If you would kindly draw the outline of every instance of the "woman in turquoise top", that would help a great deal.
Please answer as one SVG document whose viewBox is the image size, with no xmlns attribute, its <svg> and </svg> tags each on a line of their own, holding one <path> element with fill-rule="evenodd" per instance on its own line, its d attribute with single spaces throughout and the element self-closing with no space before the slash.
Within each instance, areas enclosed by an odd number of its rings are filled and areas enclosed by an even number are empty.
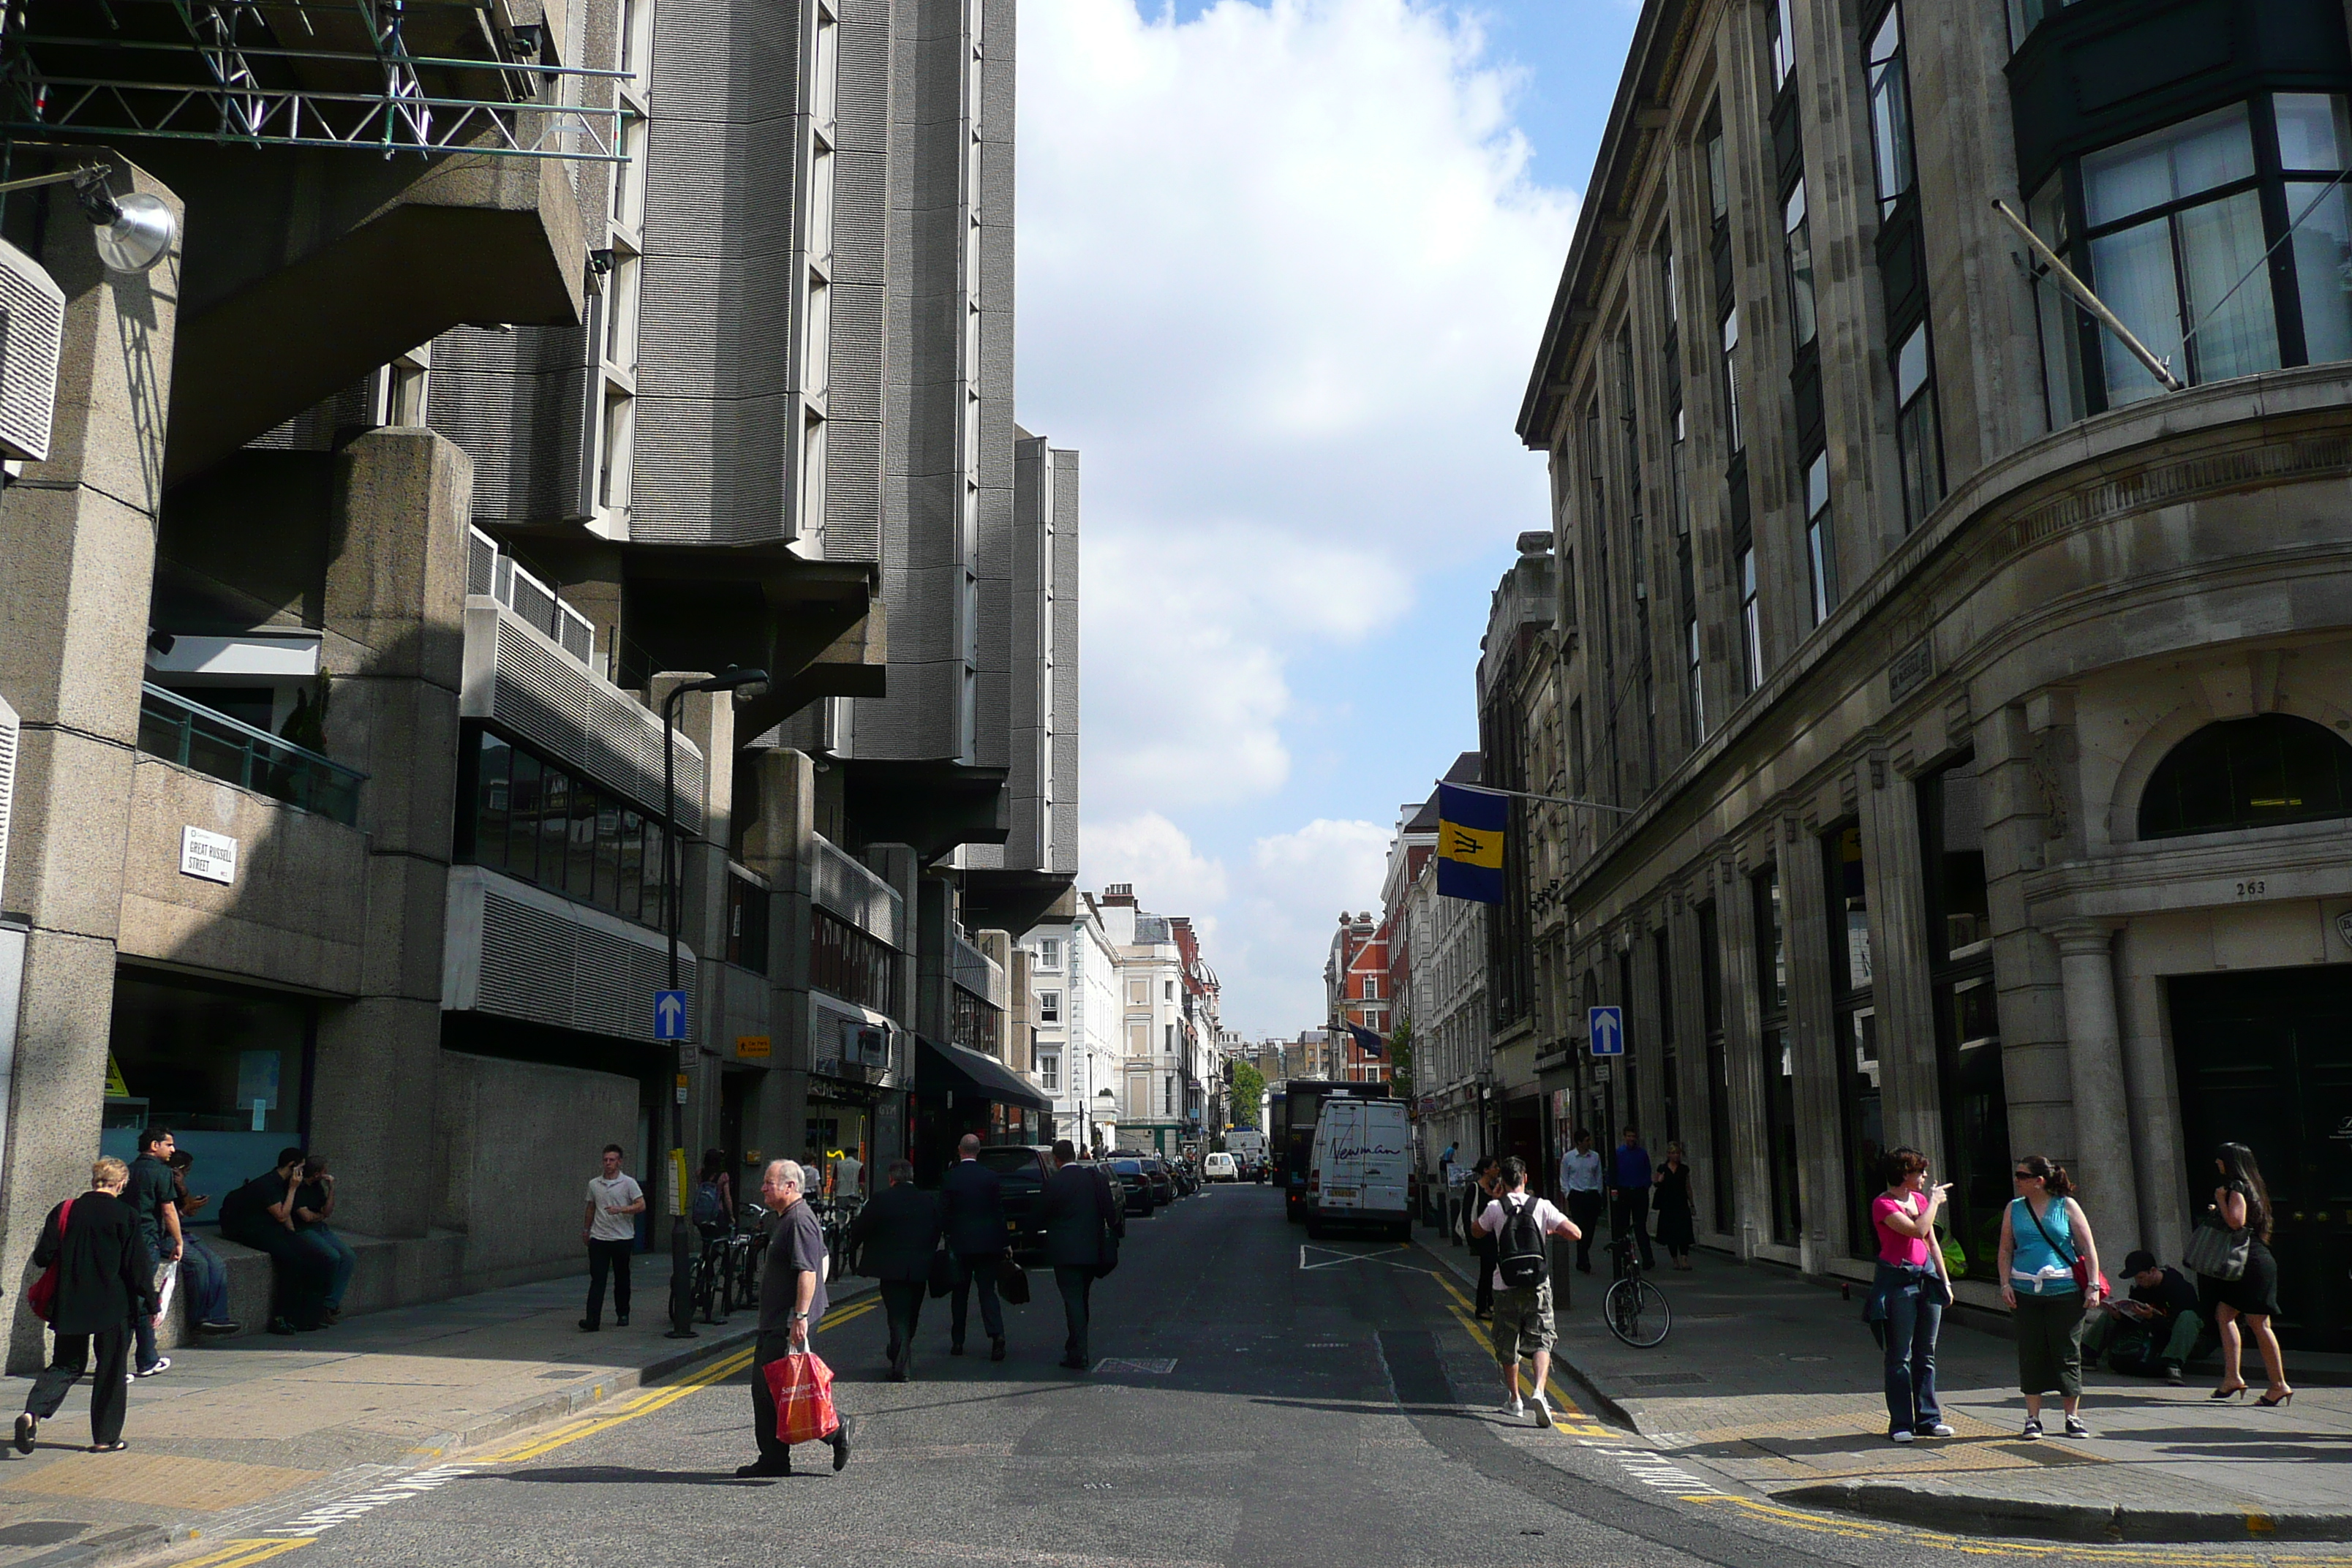
<svg viewBox="0 0 2352 1568">
<path fill-rule="evenodd" d="M 2092 1230 L 2063 1168 L 2037 1154 L 2020 1158 L 2012 1172 L 2017 1196 L 2005 1210 L 1998 1246 L 2003 1300 L 2014 1312 L 2021 1390 L 2028 1413 L 2022 1435 L 2032 1440 L 2043 1436 L 2040 1415 L 2043 1394 L 2054 1389 L 2063 1396 L 2065 1436 L 2083 1439 L 2092 1436 L 2080 1417 L 2081 1341 L 2086 1310 L 2098 1304 L 2101 1275 Z M 2075 1279 L 2076 1258 L 2087 1261 L 2091 1288 L 2087 1294 Z"/>
</svg>

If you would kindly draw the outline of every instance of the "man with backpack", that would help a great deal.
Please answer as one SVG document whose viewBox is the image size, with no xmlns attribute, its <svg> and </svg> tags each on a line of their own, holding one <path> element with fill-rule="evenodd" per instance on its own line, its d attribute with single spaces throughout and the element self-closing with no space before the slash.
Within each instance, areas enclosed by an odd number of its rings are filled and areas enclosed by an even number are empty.
<svg viewBox="0 0 2352 1568">
<path fill-rule="evenodd" d="M 1556 1235 L 1572 1240 L 1581 1237 L 1580 1228 L 1548 1201 L 1527 1192 L 1528 1173 L 1525 1162 L 1515 1155 L 1501 1161 L 1501 1191 L 1478 1217 L 1478 1229 L 1494 1239 L 1492 1343 L 1507 1392 L 1504 1413 L 1515 1417 L 1527 1412 L 1521 1396 L 1519 1362 L 1523 1352 L 1532 1357 L 1534 1376 L 1532 1396 L 1536 1426 L 1551 1427 L 1554 1416 L 1546 1394 L 1551 1347 L 1556 1342 L 1548 1238 Z"/>
</svg>

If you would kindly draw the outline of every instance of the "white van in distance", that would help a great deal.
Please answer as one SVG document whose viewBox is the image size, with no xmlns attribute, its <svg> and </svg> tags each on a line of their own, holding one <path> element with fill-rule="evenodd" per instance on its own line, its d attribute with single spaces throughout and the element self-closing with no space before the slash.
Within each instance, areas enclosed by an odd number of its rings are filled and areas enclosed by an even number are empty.
<svg viewBox="0 0 2352 1568">
<path fill-rule="evenodd" d="M 1411 1240 L 1408 1188 L 1410 1133 L 1407 1108 L 1402 1100 L 1334 1099 L 1325 1101 L 1316 1129 L 1308 1169 L 1307 1220 L 1309 1237 L 1318 1239 L 1341 1226 L 1370 1226 L 1398 1241 Z"/>
</svg>

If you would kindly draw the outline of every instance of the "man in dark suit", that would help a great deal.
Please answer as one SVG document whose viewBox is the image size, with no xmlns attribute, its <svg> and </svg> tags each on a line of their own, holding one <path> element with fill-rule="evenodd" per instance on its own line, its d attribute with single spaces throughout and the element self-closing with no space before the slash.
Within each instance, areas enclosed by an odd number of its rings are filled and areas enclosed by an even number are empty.
<svg viewBox="0 0 2352 1568">
<path fill-rule="evenodd" d="M 903 1159 L 889 1163 L 887 1189 L 861 1206 L 850 1226 L 851 1241 L 859 1247 L 860 1271 L 878 1281 L 889 1330 L 889 1379 L 894 1382 L 908 1382 L 910 1372 L 912 1342 L 928 1285 L 929 1266 L 940 1232 L 938 1199 L 915 1188 L 913 1164 Z"/>
<path fill-rule="evenodd" d="M 90 1404 L 92 1452 L 121 1450 L 131 1321 L 134 1311 L 152 1324 L 161 1309 L 152 1254 L 138 1232 L 133 1210 L 120 1199 L 130 1175 L 121 1160 L 103 1156 L 92 1167 L 92 1190 L 50 1211 L 31 1258 L 37 1269 L 58 1268 L 50 1321 L 56 1336 L 53 1359 L 34 1382 L 15 1426 L 14 1444 L 20 1453 L 31 1453 L 39 1422 L 56 1414 L 72 1384 L 87 1370 L 93 1345 L 97 1354 Z"/>
<path fill-rule="evenodd" d="M 959 1160 L 941 1181 L 940 1226 L 954 1261 L 950 1354 L 963 1354 L 971 1289 L 977 1284 L 983 1325 L 992 1342 L 991 1360 L 1002 1362 L 1006 1354 L 1002 1307 L 996 1290 L 995 1270 L 1006 1248 L 1006 1222 L 999 1177 L 976 1160 L 982 1142 L 976 1134 L 965 1134 L 959 1142 Z"/>
<path fill-rule="evenodd" d="M 1078 1166 L 1073 1144 L 1066 1139 L 1054 1145 L 1056 1170 L 1043 1189 L 1039 1205 L 1046 1250 L 1065 1307 L 1067 1330 L 1063 1367 L 1083 1371 L 1090 1365 L 1088 1344 L 1091 1284 L 1101 1274 L 1108 1238 L 1124 1235 L 1123 1209 L 1100 1167 Z"/>
</svg>

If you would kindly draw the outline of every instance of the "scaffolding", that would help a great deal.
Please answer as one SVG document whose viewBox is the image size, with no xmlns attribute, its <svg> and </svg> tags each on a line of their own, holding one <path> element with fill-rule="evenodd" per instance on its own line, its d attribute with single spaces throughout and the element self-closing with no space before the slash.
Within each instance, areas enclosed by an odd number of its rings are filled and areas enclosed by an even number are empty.
<svg viewBox="0 0 2352 1568">
<path fill-rule="evenodd" d="M 502 0 L 7 0 L 0 13 L 0 137 L 10 140 L 164 139 L 266 146 L 536 159 L 623 163 L 622 102 L 614 85 L 633 73 L 560 64 L 538 24 L 509 25 Z"/>
</svg>

